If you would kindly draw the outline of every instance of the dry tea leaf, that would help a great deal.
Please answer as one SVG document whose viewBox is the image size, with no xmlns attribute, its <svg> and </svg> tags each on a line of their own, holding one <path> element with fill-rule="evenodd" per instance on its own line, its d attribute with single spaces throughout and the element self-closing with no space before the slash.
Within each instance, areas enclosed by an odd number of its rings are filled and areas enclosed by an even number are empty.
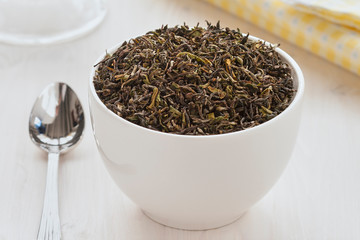
<svg viewBox="0 0 360 240">
<path fill-rule="evenodd" d="M 198 135 L 220 134 L 243 130 L 260 124 L 278 115 L 289 105 L 294 94 L 293 81 L 290 67 L 283 62 L 274 48 L 260 41 L 252 41 L 238 30 L 232 30 L 208 23 L 206 29 L 198 26 L 190 28 L 186 25 L 171 27 L 166 26 L 125 42 L 112 55 L 108 55 L 97 65 L 97 70 L 93 81 L 98 96 L 109 109 L 121 117 L 141 126 L 159 131 L 179 134 Z"/>
</svg>

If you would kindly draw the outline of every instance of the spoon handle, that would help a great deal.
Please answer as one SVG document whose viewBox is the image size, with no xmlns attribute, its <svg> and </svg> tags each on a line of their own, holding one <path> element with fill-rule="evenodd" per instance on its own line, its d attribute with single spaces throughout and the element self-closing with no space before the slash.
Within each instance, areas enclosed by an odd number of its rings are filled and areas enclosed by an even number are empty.
<svg viewBox="0 0 360 240">
<path fill-rule="evenodd" d="M 54 153 L 50 152 L 48 155 L 48 165 L 47 174 L 45 195 L 42 216 L 37 238 L 37 240 L 61 240 L 61 229 L 59 216 L 58 205 L 58 171 L 59 157 L 59 153 Z"/>
</svg>

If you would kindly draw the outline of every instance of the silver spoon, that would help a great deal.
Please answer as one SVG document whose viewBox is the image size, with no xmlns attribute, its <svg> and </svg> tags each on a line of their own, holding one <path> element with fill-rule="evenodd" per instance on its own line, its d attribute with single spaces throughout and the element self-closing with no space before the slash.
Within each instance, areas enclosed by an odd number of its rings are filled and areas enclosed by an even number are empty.
<svg viewBox="0 0 360 240">
<path fill-rule="evenodd" d="M 64 83 L 52 83 L 45 88 L 35 102 L 30 115 L 29 124 L 29 133 L 33 142 L 48 153 L 48 165 L 45 195 L 42 216 L 37 238 L 38 240 L 53 239 L 61 239 L 61 230 L 58 207 L 58 171 L 59 155 L 64 152 L 75 146 L 81 138 L 84 128 L 85 123 L 83 109 L 81 104 L 76 94 L 69 86 Z"/>
</svg>

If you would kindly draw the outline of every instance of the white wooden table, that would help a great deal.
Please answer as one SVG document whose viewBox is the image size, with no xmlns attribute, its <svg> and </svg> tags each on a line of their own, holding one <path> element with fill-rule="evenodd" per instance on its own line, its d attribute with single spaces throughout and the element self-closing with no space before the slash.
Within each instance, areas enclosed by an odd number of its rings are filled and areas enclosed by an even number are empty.
<svg viewBox="0 0 360 240">
<path fill-rule="evenodd" d="M 238 240 L 242 239 L 251 240 L 330 239 L 353 240 L 360 239 L 360 78 L 301 49 L 285 42 L 275 36 L 203 2 L 188 0 L 136 0 L 130 1 L 108 0 L 108 17 L 97 30 L 78 40 L 60 45 L 25 47 L 0 44 L 0 214 L 0 240 L 28 240 L 36 238 L 43 202 L 47 161 L 47 156 L 32 143 L 28 135 L 28 116 L 36 97 L 46 85 L 54 81 L 63 81 L 71 85 L 78 94 L 84 106 L 86 115 L 86 130 L 82 143 L 73 151 L 61 157 L 59 173 L 59 198 L 63 240 L 77 239 L 176 240 Z M 160 225 L 147 218 L 115 185 L 102 164 L 92 136 L 87 101 L 87 85 L 90 69 L 99 55 L 117 43 L 159 27 L 166 22 L 171 26 L 185 22 L 192 26 L 199 22 L 205 27 L 205 19 L 215 23 L 220 19 L 222 26 L 237 28 L 274 43 L 281 43 L 281 47 L 297 60 L 305 75 L 306 89 L 303 113 L 298 140 L 291 160 L 284 174 L 272 190 L 239 220 L 230 225 L 217 229 L 205 231 L 187 231 L 174 229 Z"/>
</svg>

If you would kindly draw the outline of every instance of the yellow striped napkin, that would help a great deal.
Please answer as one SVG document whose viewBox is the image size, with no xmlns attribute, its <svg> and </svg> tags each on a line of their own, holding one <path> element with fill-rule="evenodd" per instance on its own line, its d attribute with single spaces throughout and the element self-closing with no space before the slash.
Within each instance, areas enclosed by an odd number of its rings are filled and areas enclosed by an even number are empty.
<svg viewBox="0 0 360 240">
<path fill-rule="evenodd" d="M 297 10 L 296 8 L 279 0 L 204 0 L 219 7 L 261 27 L 291 42 L 320 56 L 357 74 L 360 75 L 360 31 L 342 25 L 336 24 L 313 14 Z"/>
<path fill-rule="evenodd" d="M 300 0 L 282 0 L 296 7 L 297 9 L 314 14 L 333 22 L 336 23 L 360 30 L 360 0 Z"/>
</svg>

